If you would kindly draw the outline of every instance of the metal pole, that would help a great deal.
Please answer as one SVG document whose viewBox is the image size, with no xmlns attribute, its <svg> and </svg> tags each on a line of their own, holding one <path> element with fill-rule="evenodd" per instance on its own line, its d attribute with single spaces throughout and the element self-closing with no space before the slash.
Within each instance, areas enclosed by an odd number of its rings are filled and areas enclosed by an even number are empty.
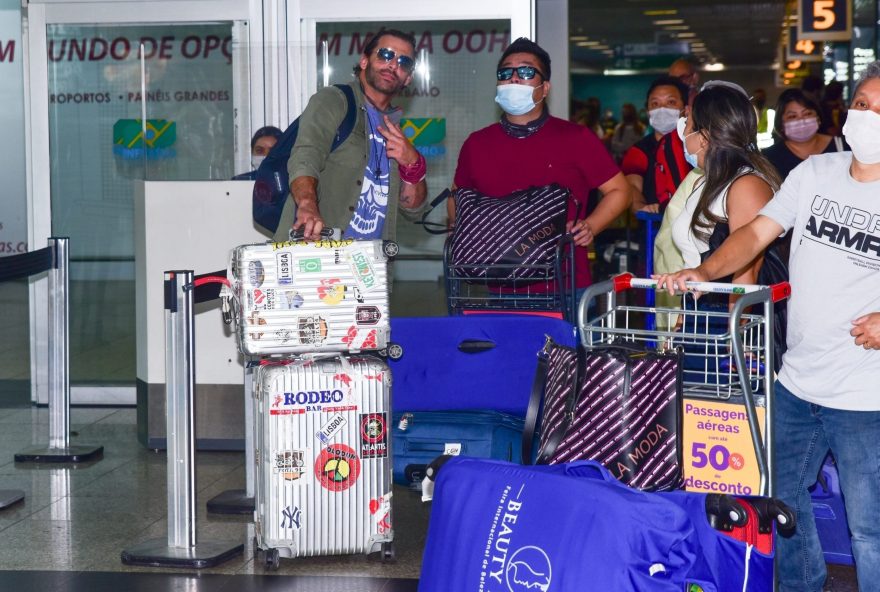
<svg viewBox="0 0 880 592">
<path fill-rule="evenodd" d="M 166 539 L 151 539 L 122 551 L 121 558 L 123 564 L 178 568 L 202 568 L 213 567 L 243 552 L 244 545 L 240 543 L 211 541 L 196 544 L 195 421 L 195 321 L 193 302 L 193 271 L 164 271 L 164 284 L 166 331 L 166 407 L 168 532 Z"/>
<path fill-rule="evenodd" d="M 195 437 L 194 411 L 195 401 L 194 318 L 193 303 L 193 291 L 184 288 L 193 283 L 193 271 L 165 272 L 164 278 L 166 290 L 166 414 L 168 501 L 168 547 L 189 548 L 196 546 L 195 511 L 195 473 L 194 469 Z"/>
<path fill-rule="evenodd" d="M 47 330 L 48 360 L 47 364 L 48 378 L 49 446 L 32 446 L 15 454 L 15 462 L 66 463 L 79 463 L 99 458 L 103 452 L 103 446 L 79 443 L 75 445 L 70 444 L 70 403 L 69 340 L 69 237 L 53 237 L 48 239 L 48 246 L 52 254 L 52 266 L 48 271 L 48 317 Z"/>
<path fill-rule="evenodd" d="M 49 310 L 48 361 L 49 448 L 67 449 L 69 445 L 70 421 L 69 342 L 68 320 L 69 310 L 69 254 L 68 250 L 69 238 L 48 238 L 48 245 L 52 248 L 54 264 L 48 273 Z"/>
</svg>

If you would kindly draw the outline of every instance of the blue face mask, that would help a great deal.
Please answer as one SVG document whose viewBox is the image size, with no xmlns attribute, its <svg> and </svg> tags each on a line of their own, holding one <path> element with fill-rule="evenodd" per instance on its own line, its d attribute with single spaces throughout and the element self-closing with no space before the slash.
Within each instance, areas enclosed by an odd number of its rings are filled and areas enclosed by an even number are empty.
<svg viewBox="0 0 880 592">
<path fill-rule="evenodd" d="M 698 159 L 697 155 L 702 151 L 702 148 L 695 153 L 691 154 L 688 150 L 686 143 L 687 138 L 694 134 L 699 132 L 693 132 L 684 136 L 682 140 L 684 155 L 687 162 L 694 168 L 698 168 Z"/>
<path fill-rule="evenodd" d="M 527 113 L 536 107 L 537 103 L 533 101 L 532 97 L 535 87 L 522 84 L 505 84 L 496 87 L 496 96 L 495 100 L 506 113 L 510 115 L 522 115 Z"/>
</svg>

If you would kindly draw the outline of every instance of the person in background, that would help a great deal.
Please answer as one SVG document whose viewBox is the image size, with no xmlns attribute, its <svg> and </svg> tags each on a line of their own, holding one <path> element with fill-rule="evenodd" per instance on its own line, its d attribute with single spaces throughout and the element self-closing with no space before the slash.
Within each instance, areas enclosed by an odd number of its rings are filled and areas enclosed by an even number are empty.
<svg viewBox="0 0 880 592">
<path fill-rule="evenodd" d="M 825 89 L 821 104 L 822 112 L 822 119 L 826 125 L 819 131 L 832 136 L 839 136 L 845 123 L 847 111 L 846 105 L 843 99 L 843 84 L 836 80 L 829 82 Z"/>
<path fill-rule="evenodd" d="M 503 111 L 500 121 L 470 134 L 461 147 L 455 177 L 455 187 L 468 188 L 491 197 L 502 198 L 516 191 L 556 183 L 568 188 L 571 193 L 566 230 L 570 232 L 576 246 L 576 285 L 578 289 L 586 288 L 591 282 L 587 248 L 594 238 L 630 205 L 630 190 L 625 178 L 595 134 L 581 126 L 550 115 L 546 102 L 551 86 L 551 59 L 545 50 L 528 38 L 518 38 L 504 51 L 499 61 L 496 76 L 496 101 Z M 595 210 L 588 216 L 584 216 L 584 207 L 592 188 L 598 188 L 603 196 Z M 449 222 L 454 223 L 454 199 L 448 202 Z"/>
<path fill-rule="evenodd" d="M 766 106 L 767 97 L 766 92 L 763 88 L 757 88 L 752 91 L 752 103 L 758 114 L 758 119 L 757 130 L 758 134 L 762 134 L 768 131 L 770 124 L 768 120 L 768 110 Z"/>
<path fill-rule="evenodd" d="M 658 213 L 666 204 L 692 167 L 685 161 L 682 141 L 674 132 L 678 120 L 685 112 L 688 89 L 679 79 L 664 75 L 653 81 L 648 90 L 646 102 L 652 133 L 645 136 L 624 153 L 621 168 L 628 182 L 633 187 L 632 212 L 644 211 Z"/>
<path fill-rule="evenodd" d="M 778 139 L 775 144 L 763 150 L 764 154 L 776 169 L 783 181 L 795 167 L 811 156 L 824 153 L 836 152 L 848 149 L 841 138 L 819 133 L 820 123 L 819 106 L 800 89 L 790 88 L 781 93 L 777 102 L 774 124 L 774 133 Z"/>
<path fill-rule="evenodd" d="M 824 89 L 824 82 L 821 77 L 814 75 L 807 75 L 801 82 L 801 89 L 806 96 L 816 105 L 821 105 Z M 823 129 L 828 123 L 821 119 L 822 115 L 820 111 L 820 129 Z"/>
<path fill-rule="evenodd" d="M 877 590 L 880 582 L 880 524 L 877 514 L 880 503 L 880 401 L 876 380 L 880 373 L 880 252 L 877 227 L 868 223 L 880 217 L 880 61 L 868 64 L 856 86 L 842 133 L 853 151 L 815 155 L 794 169 L 771 202 L 752 221 L 731 235 L 714 254 L 696 268 L 658 277 L 658 289 L 685 291 L 687 281 L 712 281 L 746 267 L 785 231 L 793 231 L 790 265 L 791 296 L 788 307 L 787 351 L 776 381 L 773 412 L 775 496 L 795 510 L 797 517 L 796 533 L 790 538 L 776 538 L 776 575 L 779 592 L 821 592 L 826 584 L 827 573 L 809 491 L 829 451 L 833 454 L 840 478 L 860 591 Z"/>
<path fill-rule="evenodd" d="M 281 137 L 283 132 L 279 128 L 272 126 L 266 126 L 257 130 L 254 134 L 251 140 L 251 171 L 234 176 L 232 180 L 255 180 L 256 172 L 262 162 Z"/>
<path fill-rule="evenodd" d="M 696 96 L 699 82 L 699 74 L 697 68 L 697 63 L 691 58 L 685 56 L 674 61 L 670 66 L 668 72 L 669 76 L 679 79 L 688 89 L 688 94 L 687 103 L 689 107 L 692 103 L 695 96 Z"/>
<path fill-rule="evenodd" d="M 622 107 L 621 114 L 622 116 L 621 121 L 615 128 L 612 134 L 610 143 L 613 157 L 619 162 L 622 159 L 623 155 L 630 147 L 641 139 L 645 134 L 645 128 L 639 120 L 638 116 L 638 112 L 633 104 L 629 103 L 625 103 Z"/>
<path fill-rule="evenodd" d="M 605 131 L 600 122 L 601 112 L 601 105 L 598 98 L 594 97 L 590 97 L 583 103 L 583 110 L 576 122 L 586 127 L 592 131 L 598 138 L 604 142 L 605 138 Z"/>
</svg>

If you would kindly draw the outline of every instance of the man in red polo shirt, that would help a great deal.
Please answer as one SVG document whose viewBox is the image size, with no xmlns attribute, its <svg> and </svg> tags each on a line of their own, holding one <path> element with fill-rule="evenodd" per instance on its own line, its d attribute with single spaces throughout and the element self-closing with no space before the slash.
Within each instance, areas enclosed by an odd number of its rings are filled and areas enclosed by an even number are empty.
<svg viewBox="0 0 880 592">
<path fill-rule="evenodd" d="M 519 38 L 506 49 L 498 63 L 496 101 L 504 112 L 499 122 L 472 133 L 462 146 L 455 176 L 455 187 L 469 188 L 488 196 L 503 197 L 521 189 L 558 183 L 571 191 L 567 227 L 576 245 L 576 284 L 579 291 L 592 283 L 586 249 L 598 233 L 604 229 L 630 205 L 630 186 L 599 139 L 587 128 L 550 115 L 546 106 L 546 98 L 550 90 L 550 57 L 540 46 L 526 38 Z M 589 192 L 597 187 L 604 196 L 590 215 L 585 214 Z M 454 204 L 449 204 L 450 223 L 454 221 Z"/>
</svg>

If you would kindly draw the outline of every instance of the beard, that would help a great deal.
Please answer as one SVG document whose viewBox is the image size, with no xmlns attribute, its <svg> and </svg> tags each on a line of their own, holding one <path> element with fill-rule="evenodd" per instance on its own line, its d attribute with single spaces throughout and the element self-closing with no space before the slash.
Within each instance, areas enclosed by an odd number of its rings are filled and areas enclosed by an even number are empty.
<svg viewBox="0 0 880 592">
<path fill-rule="evenodd" d="M 396 71 L 390 68 L 386 69 L 380 69 L 374 68 L 372 63 L 368 63 L 364 72 L 366 83 L 379 92 L 391 96 L 396 96 L 405 86 L 405 76 L 402 81 L 399 76 L 399 70 Z M 383 75 L 390 75 L 394 80 L 388 79 Z"/>
</svg>

